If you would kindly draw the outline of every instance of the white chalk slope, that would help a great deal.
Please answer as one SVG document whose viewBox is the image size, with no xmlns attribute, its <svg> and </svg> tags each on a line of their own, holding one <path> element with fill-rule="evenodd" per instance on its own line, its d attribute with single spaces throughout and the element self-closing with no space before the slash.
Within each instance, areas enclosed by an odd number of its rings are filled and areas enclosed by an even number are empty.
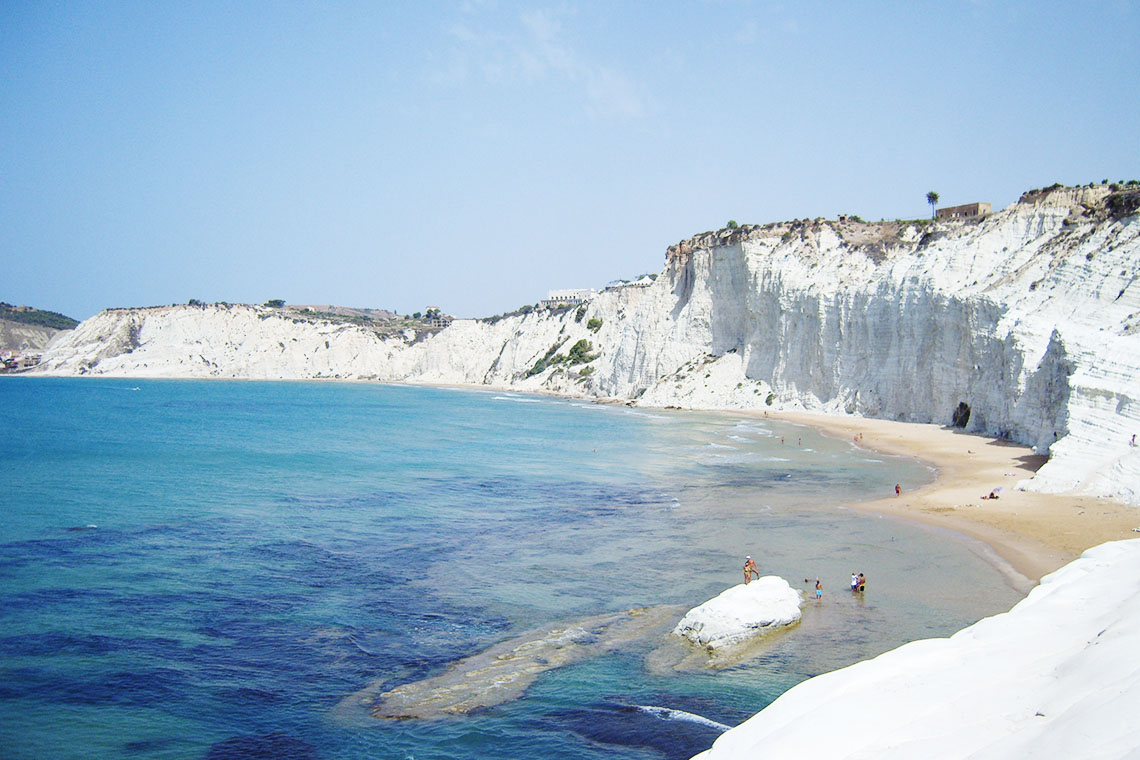
<svg viewBox="0 0 1140 760">
<path fill-rule="evenodd" d="M 841 759 L 941 758 L 1085 760 L 1140 757 L 1140 539 L 1101 545 L 1049 576 L 1010 612 L 990 617 L 948 638 L 913 642 L 868 661 L 810 679 L 794 687 L 754 717 L 720 736 L 700 760 L 736 760 L 765 757 L 793 757 Z"/>
<path fill-rule="evenodd" d="M 800 620 L 802 597 L 784 579 L 777 576 L 763 576 L 747 584 L 742 583 L 731 587 L 712 599 L 692 609 L 683 616 L 672 633 L 712 650 L 744 642 L 767 631 L 793 624 Z"/>
<path fill-rule="evenodd" d="M 347 378 L 422 383 L 471 383 L 631 400 L 642 405 L 732 409 L 805 409 L 947 425 L 961 403 L 971 410 L 965 430 L 1025 442 L 1051 458 L 1025 487 L 1047 491 L 1103 495 L 1140 505 L 1140 448 L 1127 445 L 1140 426 L 1140 192 L 1096 187 L 1040 191 L 985 219 L 915 225 L 803 220 L 701 234 L 670 248 L 657 281 L 606 289 L 579 310 L 545 311 L 485 321 L 460 320 L 435 335 L 407 333 L 384 336 L 354 325 L 318 324 L 259 307 L 177 307 L 103 311 L 47 348 L 42 373 L 164 377 Z M 590 344 L 583 363 L 560 362 L 580 340 Z"/>
</svg>

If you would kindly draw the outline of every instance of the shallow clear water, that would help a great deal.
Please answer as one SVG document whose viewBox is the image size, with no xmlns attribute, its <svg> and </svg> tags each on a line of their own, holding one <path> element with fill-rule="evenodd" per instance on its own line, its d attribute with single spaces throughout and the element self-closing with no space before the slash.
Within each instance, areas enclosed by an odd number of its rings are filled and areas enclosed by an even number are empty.
<svg viewBox="0 0 1140 760">
<path fill-rule="evenodd" d="M 734 725 L 799 681 L 920 637 L 944 635 L 1011 605 L 1019 597 L 967 544 L 946 534 L 845 510 L 843 504 L 926 482 L 931 473 L 910 460 L 877 456 L 804 428 L 741 416 L 648 411 L 505 393 L 353 384 L 11 378 L 0 382 L 0 472 L 6 487 L 0 523 L 0 735 L 5 757 L 252 758 L 686 758 L 711 744 L 720 728 L 660 707 Z M 446 664 L 542 624 L 643 605 L 696 605 L 735 583 L 743 555 L 756 556 L 761 570 L 793 581 L 824 579 L 824 601 L 806 603 L 804 622 L 745 665 L 715 672 L 661 673 L 646 668 L 646 654 L 661 642 L 645 641 L 543 675 L 522 699 L 453 720 L 382 722 L 345 707 L 347 697 L 372 685 L 392 686 L 438 673 Z M 845 591 L 852 570 L 869 575 L 865 598 Z"/>
</svg>

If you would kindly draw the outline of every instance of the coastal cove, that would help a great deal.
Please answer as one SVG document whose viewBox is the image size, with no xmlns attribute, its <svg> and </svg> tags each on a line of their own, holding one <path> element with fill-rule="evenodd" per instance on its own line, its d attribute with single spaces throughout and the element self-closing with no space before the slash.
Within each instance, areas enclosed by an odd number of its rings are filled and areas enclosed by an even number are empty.
<svg viewBox="0 0 1140 760">
<path fill-rule="evenodd" d="M 105 310 L 51 341 L 32 375 L 164 378 L 348 379 L 511 388 L 518 392 L 551 391 L 574 397 L 621 400 L 645 407 L 818 413 L 958 426 L 965 432 L 1021 443 L 1048 457 L 1024 487 L 1042 493 L 1095 496 L 1140 506 L 1140 405 L 1136 404 L 1140 295 L 1133 273 L 1140 245 L 1140 190 L 1058 186 L 1028 193 L 1006 209 L 975 220 L 868 224 L 818 219 L 727 228 L 694 236 L 666 249 L 665 267 L 658 276 L 606 288 L 574 305 L 523 309 L 507 314 L 429 326 L 410 319 L 362 325 L 285 308 L 224 303 Z"/>
<path fill-rule="evenodd" d="M 389 755 L 493 757 L 524 749 L 551 757 L 687 757 L 706 748 L 724 726 L 739 723 L 795 683 L 923 637 L 945 635 L 1011 605 L 1019 596 L 991 565 L 946 534 L 851 510 L 856 500 L 901 481 L 906 495 L 930 483 L 930 469 L 907 458 L 885 457 L 797 424 L 743 414 L 676 412 L 503 392 L 337 383 L 15 378 L 0 383 L 6 427 L 17 432 L 2 451 L 5 476 L 26 483 L 5 520 L 4 736 L 26 756 L 80 757 L 94 751 L 138 756 L 223 757 L 227 747 L 310 747 L 312 757 Z M 819 575 L 827 582 L 823 604 L 806 603 L 803 622 L 744 665 L 719 671 L 658 672 L 645 664 L 657 641 L 636 642 L 541 675 L 519 700 L 453 720 L 390 723 L 337 707 L 370 683 L 389 688 L 437 673 L 447 664 L 538 627 L 644 605 L 695 606 L 739 581 L 739 558 L 754 553 L 764 570 L 798 582 Z M 870 577 L 865 600 L 845 592 L 844 578 L 856 569 Z"/>
<path fill-rule="evenodd" d="M 0 760 L 1140 760 L 1140 157 L 1139 2 L 1039 3 L 506 2 L 238 3 L 9 3 L 3 16 L 5 172 L 0 205 L 0 485 Z"/>
</svg>

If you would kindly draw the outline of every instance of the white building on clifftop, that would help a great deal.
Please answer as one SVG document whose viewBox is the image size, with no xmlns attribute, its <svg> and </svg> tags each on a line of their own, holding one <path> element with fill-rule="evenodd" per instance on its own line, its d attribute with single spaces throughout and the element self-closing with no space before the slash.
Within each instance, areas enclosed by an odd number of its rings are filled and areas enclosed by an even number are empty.
<svg viewBox="0 0 1140 760">
<path fill-rule="evenodd" d="M 592 289 L 568 289 L 564 290 L 554 290 L 548 291 L 548 297 L 539 302 L 539 306 L 545 308 L 574 305 L 579 304 L 593 297 L 597 292 Z"/>
</svg>

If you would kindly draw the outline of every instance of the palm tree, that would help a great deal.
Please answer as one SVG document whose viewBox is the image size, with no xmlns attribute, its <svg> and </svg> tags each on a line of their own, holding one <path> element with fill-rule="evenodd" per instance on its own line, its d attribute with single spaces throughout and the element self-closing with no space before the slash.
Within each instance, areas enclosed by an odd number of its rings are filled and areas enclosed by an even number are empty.
<svg viewBox="0 0 1140 760">
<path fill-rule="evenodd" d="M 931 205 L 932 209 L 932 219 L 934 219 L 936 215 L 936 211 L 935 207 L 939 200 L 939 195 L 936 191 L 931 191 L 926 194 L 926 198 L 927 202 Z"/>
</svg>

